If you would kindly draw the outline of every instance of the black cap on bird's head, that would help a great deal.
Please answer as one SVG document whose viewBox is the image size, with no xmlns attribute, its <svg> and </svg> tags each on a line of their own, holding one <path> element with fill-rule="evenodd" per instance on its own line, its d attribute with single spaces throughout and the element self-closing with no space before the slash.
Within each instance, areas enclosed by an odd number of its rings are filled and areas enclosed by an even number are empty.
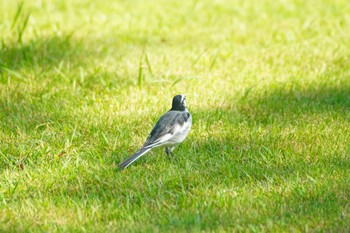
<svg viewBox="0 0 350 233">
<path fill-rule="evenodd" d="M 181 95 L 178 95 L 174 96 L 172 103 L 172 106 L 171 110 L 184 111 L 186 110 L 186 97 L 187 96 L 179 94 Z"/>
</svg>

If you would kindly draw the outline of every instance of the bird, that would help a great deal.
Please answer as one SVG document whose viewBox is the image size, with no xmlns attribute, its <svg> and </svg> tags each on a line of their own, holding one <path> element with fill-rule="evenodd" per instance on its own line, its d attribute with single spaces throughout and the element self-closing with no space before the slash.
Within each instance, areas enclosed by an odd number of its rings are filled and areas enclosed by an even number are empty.
<svg viewBox="0 0 350 233">
<path fill-rule="evenodd" d="M 143 145 L 140 149 L 128 158 L 119 164 L 119 168 L 123 170 L 142 156 L 154 148 L 159 147 L 165 147 L 165 151 L 168 156 L 173 155 L 173 151 L 175 147 L 183 141 L 187 136 L 191 128 L 192 124 L 192 117 L 186 105 L 186 95 L 180 94 L 173 97 L 171 109 L 164 114 L 157 122 Z"/>
</svg>

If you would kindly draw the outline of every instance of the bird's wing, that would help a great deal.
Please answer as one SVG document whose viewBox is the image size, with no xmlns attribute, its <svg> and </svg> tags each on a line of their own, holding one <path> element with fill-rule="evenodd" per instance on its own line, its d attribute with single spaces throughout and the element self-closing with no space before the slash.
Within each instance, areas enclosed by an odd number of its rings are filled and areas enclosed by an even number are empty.
<svg viewBox="0 0 350 233">
<path fill-rule="evenodd" d="M 169 111 L 161 117 L 158 121 L 155 126 L 152 130 L 144 145 L 145 148 L 150 147 L 152 147 L 160 145 L 170 139 L 174 133 L 178 131 L 190 118 L 190 116 L 191 116 L 189 112 L 175 111 Z"/>
</svg>

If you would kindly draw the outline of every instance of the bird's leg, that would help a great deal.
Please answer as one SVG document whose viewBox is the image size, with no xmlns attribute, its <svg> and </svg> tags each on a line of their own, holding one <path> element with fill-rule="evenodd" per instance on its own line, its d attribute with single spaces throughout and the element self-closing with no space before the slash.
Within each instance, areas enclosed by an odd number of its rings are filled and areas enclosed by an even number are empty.
<svg viewBox="0 0 350 233">
<path fill-rule="evenodd" d="M 172 152 L 174 148 L 175 147 L 165 147 L 166 155 L 167 153 L 169 160 L 172 156 L 173 158 L 173 153 Z"/>
</svg>

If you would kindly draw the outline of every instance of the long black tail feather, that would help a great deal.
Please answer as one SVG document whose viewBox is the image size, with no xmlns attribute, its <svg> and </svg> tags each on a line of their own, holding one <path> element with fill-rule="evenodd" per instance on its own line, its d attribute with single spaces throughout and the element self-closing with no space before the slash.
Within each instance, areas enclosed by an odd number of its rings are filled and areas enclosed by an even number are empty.
<svg viewBox="0 0 350 233">
<path fill-rule="evenodd" d="M 131 156 L 125 160 L 121 163 L 119 164 L 119 168 L 121 169 L 125 169 L 127 167 L 139 158 L 153 148 L 142 148 L 136 152 Z"/>
</svg>

